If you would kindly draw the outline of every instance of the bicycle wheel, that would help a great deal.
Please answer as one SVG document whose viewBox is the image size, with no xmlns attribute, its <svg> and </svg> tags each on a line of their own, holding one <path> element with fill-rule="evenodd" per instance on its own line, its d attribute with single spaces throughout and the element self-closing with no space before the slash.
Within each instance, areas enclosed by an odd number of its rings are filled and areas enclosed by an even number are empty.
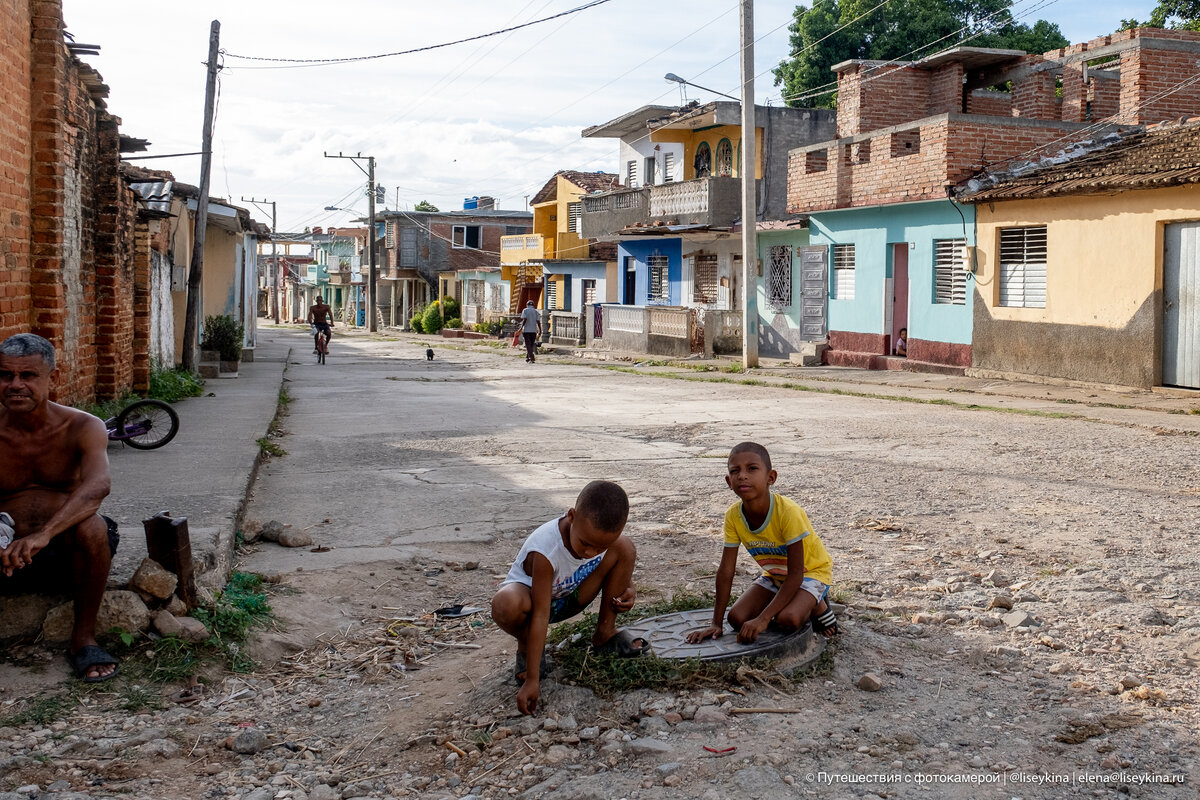
<svg viewBox="0 0 1200 800">
<path fill-rule="evenodd" d="M 163 446 L 173 439 L 179 429 L 179 418 L 175 410 L 168 404 L 158 400 L 147 399 L 137 401 L 126 407 L 116 418 L 116 439 L 123 442 L 136 449 L 149 450 Z"/>
</svg>

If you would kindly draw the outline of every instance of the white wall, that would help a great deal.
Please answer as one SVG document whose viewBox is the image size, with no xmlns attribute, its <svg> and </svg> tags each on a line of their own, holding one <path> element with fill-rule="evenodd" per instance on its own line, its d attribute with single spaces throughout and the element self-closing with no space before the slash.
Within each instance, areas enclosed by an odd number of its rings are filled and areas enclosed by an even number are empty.
<svg viewBox="0 0 1200 800">
<path fill-rule="evenodd" d="M 674 154 L 673 181 L 677 182 L 683 179 L 683 145 L 675 143 L 655 143 L 646 138 L 635 138 L 635 140 L 620 140 L 618 171 L 622 185 L 626 185 L 627 175 L 627 165 L 629 161 L 636 160 L 638 164 L 638 187 L 646 185 L 644 163 L 645 158 L 654 157 L 656 162 L 656 184 L 662 184 L 664 180 L 664 154 L 670 152 Z"/>
<path fill-rule="evenodd" d="M 172 274 L 172 265 L 170 259 L 155 250 L 151 250 L 149 354 L 152 362 L 156 362 L 169 369 L 176 365 L 175 348 L 174 309 L 171 290 Z"/>
<path fill-rule="evenodd" d="M 692 256 L 700 252 L 717 254 L 718 258 L 718 284 L 723 277 L 729 279 L 730 289 L 728 304 L 722 305 L 714 303 L 712 307 L 735 310 L 740 307 L 741 261 L 734 262 L 734 255 L 741 253 L 741 237 L 721 237 L 711 241 L 690 241 L 685 239 L 682 244 L 682 301 L 684 305 L 696 305 L 691 295 L 694 285 L 694 263 Z"/>
</svg>

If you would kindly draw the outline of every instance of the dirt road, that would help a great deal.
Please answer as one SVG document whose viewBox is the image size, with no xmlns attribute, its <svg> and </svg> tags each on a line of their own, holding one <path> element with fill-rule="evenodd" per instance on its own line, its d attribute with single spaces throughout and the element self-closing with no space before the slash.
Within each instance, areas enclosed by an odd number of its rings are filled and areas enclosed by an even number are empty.
<svg viewBox="0 0 1200 800">
<path fill-rule="evenodd" d="M 1200 592 L 1193 534 L 1200 498 L 1196 437 L 1156 431 L 1156 414 L 1112 424 L 711 382 L 670 380 L 542 359 L 534 366 L 493 350 L 440 350 L 432 363 L 424 360 L 424 344 L 339 340 L 322 368 L 300 350 L 286 373 L 292 401 L 278 442 L 288 454 L 263 465 L 247 514 L 252 526 L 275 521 L 312 537 L 314 546 L 288 549 L 267 542 L 248 547 L 241 568 L 271 576 L 286 588 L 273 597 L 281 629 L 263 633 L 254 651 L 267 666 L 251 676 L 222 678 L 199 703 L 129 718 L 97 713 L 91 734 L 26 726 L 0 742 L 0 760 L 32 747 L 51 761 L 13 769 L 6 781 L 67 779 L 82 797 L 392 797 L 703 798 L 800 796 L 963 797 L 1195 797 L 1199 719 L 1194 673 L 1200 650 Z M 567 509 L 582 485 L 595 477 L 619 481 L 634 501 L 629 532 L 638 548 L 637 586 L 644 603 L 711 588 L 724 509 L 735 499 L 721 480 L 728 448 L 748 438 L 768 446 L 780 476 L 776 489 L 804 506 L 833 556 L 843 630 L 818 673 L 795 683 L 767 673 L 746 674 L 742 683 L 594 696 L 559 671 L 543 690 L 545 716 L 522 718 L 515 712 L 511 642 L 482 614 L 450 622 L 431 613 L 450 604 L 484 606 L 529 529 Z M 267 734 L 243 756 L 227 748 L 247 729 Z M 776 707 L 799 713 L 738 714 L 738 707 Z M 865 673 L 878 677 L 878 691 L 858 688 Z M 738 582 L 752 580 L 752 564 L 744 559 Z"/>
</svg>

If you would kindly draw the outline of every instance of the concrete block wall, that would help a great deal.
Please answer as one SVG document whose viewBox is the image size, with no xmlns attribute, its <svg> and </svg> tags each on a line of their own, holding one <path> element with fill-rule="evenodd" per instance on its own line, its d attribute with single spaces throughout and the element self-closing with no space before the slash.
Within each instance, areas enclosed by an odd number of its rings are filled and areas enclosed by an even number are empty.
<svg viewBox="0 0 1200 800">
<path fill-rule="evenodd" d="M 888 66 L 873 71 L 871 61 L 846 67 L 838 75 L 838 97 L 837 136 L 844 137 L 916 120 L 928 116 L 931 97 L 930 72 L 916 68 Z"/>
</svg>

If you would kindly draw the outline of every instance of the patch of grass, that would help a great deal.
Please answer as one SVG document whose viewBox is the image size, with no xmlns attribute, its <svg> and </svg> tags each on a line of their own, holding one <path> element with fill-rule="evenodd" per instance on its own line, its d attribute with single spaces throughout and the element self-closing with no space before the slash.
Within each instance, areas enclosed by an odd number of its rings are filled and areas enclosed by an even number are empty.
<svg viewBox="0 0 1200 800">
<path fill-rule="evenodd" d="M 262 454 L 267 456 L 276 457 L 281 457 L 287 455 L 287 451 L 283 448 L 271 440 L 269 436 L 260 437 L 256 440 Z"/>
<path fill-rule="evenodd" d="M 731 373 L 743 373 L 746 371 L 742 364 L 734 362 L 720 368 L 720 372 Z"/>
<path fill-rule="evenodd" d="M 28 724 L 33 725 L 47 725 L 67 715 L 67 713 L 77 706 L 79 696 L 72 690 L 63 693 L 39 696 L 30 700 L 24 708 L 17 712 L 0 720 L 0 727 L 11 727 Z"/>
<path fill-rule="evenodd" d="M 191 372 L 181 368 L 167 368 L 155 361 L 151 368 L 148 397 L 174 403 L 184 398 L 200 396 L 203 392 L 204 382 L 197 373 Z"/>
<path fill-rule="evenodd" d="M 127 391 L 120 396 L 106 401 L 81 406 L 82 410 L 103 420 L 115 417 L 123 408 L 139 398 L 136 394 Z"/>
</svg>

